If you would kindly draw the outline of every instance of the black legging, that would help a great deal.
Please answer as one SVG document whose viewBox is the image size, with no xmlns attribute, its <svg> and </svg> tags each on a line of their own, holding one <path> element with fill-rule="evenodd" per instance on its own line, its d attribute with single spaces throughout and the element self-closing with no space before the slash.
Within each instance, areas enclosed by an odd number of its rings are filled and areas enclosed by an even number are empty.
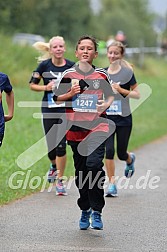
<svg viewBox="0 0 167 252">
<path fill-rule="evenodd" d="M 44 113 L 43 116 L 43 123 L 46 139 L 48 150 L 48 156 L 50 160 L 55 160 L 56 158 L 56 156 L 61 157 L 65 155 L 66 153 L 66 136 L 65 138 L 66 130 L 66 121 L 65 119 L 63 120 L 59 118 L 47 118 Z M 63 117 L 64 119 L 64 114 Z M 49 116 L 49 113 L 48 114 Z M 60 116 L 61 118 L 61 115 Z M 62 137 L 63 136 L 65 137 Z"/>
<path fill-rule="evenodd" d="M 132 126 L 116 126 L 116 128 L 114 132 L 111 136 L 109 136 L 106 142 L 106 159 L 110 159 L 110 160 L 114 159 L 115 149 L 115 134 L 116 136 L 117 155 L 119 159 L 125 161 L 128 159 L 128 155 L 127 151 L 129 139 L 131 134 Z"/>
</svg>

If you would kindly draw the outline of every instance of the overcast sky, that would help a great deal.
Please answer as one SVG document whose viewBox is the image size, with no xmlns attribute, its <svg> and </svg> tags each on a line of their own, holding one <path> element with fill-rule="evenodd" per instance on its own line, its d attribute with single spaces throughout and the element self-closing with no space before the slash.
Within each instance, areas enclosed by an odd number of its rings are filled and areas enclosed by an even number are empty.
<svg viewBox="0 0 167 252">
<path fill-rule="evenodd" d="M 164 15 L 167 13 L 167 0 L 149 0 L 150 6 L 151 9 L 155 12 L 159 14 Z"/>
</svg>

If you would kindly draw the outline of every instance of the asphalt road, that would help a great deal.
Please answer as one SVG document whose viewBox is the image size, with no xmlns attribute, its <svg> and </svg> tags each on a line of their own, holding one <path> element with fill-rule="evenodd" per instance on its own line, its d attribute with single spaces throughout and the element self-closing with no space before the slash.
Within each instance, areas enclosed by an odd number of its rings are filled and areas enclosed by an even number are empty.
<svg viewBox="0 0 167 252">
<path fill-rule="evenodd" d="M 71 251 L 81 251 L 85 252 L 90 251 L 102 251 L 135 252 L 154 251 L 162 252 L 167 251 L 167 155 L 167 136 L 163 138 L 145 146 L 135 151 L 136 157 L 136 171 L 133 177 L 127 180 L 123 176 L 124 163 L 120 161 L 116 161 L 118 180 L 119 197 L 115 198 L 106 198 L 106 204 L 103 211 L 103 217 L 104 229 L 100 231 L 91 229 L 87 230 L 79 230 L 78 222 L 80 217 L 80 211 L 76 203 L 78 193 L 72 180 L 72 184 L 68 190 L 68 196 L 56 196 L 54 188 L 48 192 L 47 190 L 24 198 L 4 206 L 0 208 L 0 252 L 22 252 L 26 251 L 30 252 Z"/>
</svg>

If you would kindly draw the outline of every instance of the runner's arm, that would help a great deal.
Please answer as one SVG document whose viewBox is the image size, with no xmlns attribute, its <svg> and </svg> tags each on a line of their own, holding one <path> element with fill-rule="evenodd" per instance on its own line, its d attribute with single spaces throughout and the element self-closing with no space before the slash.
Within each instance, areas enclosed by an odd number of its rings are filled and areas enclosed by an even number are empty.
<svg viewBox="0 0 167 252">
<path fill-rule="evenodd" d="M 8 110 L 8 114 L 4 115 L 5 120 L 6 122 L 12 119 L 13 118 L 14 110 L 14 92 L 12 91 L 8 93 L 6 93 L 6 99 Z"/>
</svg>

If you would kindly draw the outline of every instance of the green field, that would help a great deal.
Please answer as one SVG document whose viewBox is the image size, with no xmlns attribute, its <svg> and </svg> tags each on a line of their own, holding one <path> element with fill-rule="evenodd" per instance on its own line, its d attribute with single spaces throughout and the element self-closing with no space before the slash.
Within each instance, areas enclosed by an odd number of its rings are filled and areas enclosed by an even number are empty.
<svg viewBox="0 0 167 252">
<path fill-rule="evenodd" d="M 20 102 L 31 101 L 41 101 L 42 93 L 38 93 L 30 91 L 28 84 L 31 72 L 36 65 L 36 61 L 34 60 L 35 54 L 31 48 L 22 48 L 19 50 L 17 46 L 11 46 L 13 51 L 10 62 L 6 55 L 1 55 L 0 61 L 4 60 L 3 69 L 0 70 L 9 74 L 11 81 L 14 86 L 15 100 L 15 114 L 13 120 L 6 124 L 6 130 L 3 145 L 0 150 L 0 205 L 7 203 L 25 196 L 50 185 L 45 182 L 44 177 L 49 168 L 49 164 L 46 152 L 46 148 L 45 139 L 43 139 L 43 131 L 40 117 L 37 119 L 33 117 L 34 112 L 40 114 L 40 107 L 22 107 Z M 166 89 L 166 66 L 167 62 L 161 58 L 158 57 L 154 58 L 147 58 L 142 69 L 140 69 L 134 66 L 137 80 L 139 84 L 143 83 L 147 84 L 152 91 L 152 93 L 147 100 L 140 105 L 133 113 L 133 120 L 134 124 L 129 146 L 129 150 L 134 150 L 151 141 L 167 134 L 166 124 L 167 126 L 166 97 L 166 93 L 164 92 Z M 74 174 L 72 154 L 68 145 L 67 150 L 68 155 L 67 164 L 65 175 L 68 177 Z M 108 64 L 106 59 L 100 56 L 96 63 L 100 66 L 105 66 Z M 34 162 L 39 155 L 41 155 L 40 159 Z M 25 167 L 29 164 L 28 168 Z"/>
</svg>

